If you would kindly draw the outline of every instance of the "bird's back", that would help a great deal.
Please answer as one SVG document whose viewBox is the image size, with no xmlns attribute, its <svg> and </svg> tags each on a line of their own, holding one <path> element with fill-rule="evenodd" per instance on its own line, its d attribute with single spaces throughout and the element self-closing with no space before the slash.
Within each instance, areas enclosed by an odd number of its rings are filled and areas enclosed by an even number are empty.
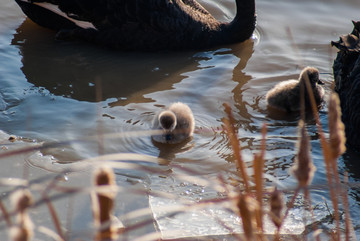
<svg viewBox="0 0 360 241">
<path fill-rule="evenodd" d="M 220 23 L 205 9 L 195 0 L 75 0 L 16 0 L 26 15 L 40 25 L 58 30 L 57 38 L 64 40 L 73 38 L 122 49 L 142 49 L 146 50 L 167 49 L 197 49 L 210 47 L 216 45 L 244 41 L 250 37 L 255 25 L 254 8 L 254 0 L 236 0 L 246 3 L 245 9 L 246 15 L 237 14 L 236 20 L 245 24 L 238 24 Z M 251 11 L 246 11 L 247 5 L 252 6 Z M 50 3 L 53 7 L 49 10 Z M 58 11 L 53 11 L 56 7 Z"/>
<path fill-rule="evenodd" d="M 267 93 L 266 98 L 267 101 L 269 106 L 276 109 L 284 111 L 293 111 L 293 110 L 298 108 L 299 105 L 298 80 L 287 80 L 289 81 L 284 81 L 279 83 L 272 89 Z"/>
</svg>

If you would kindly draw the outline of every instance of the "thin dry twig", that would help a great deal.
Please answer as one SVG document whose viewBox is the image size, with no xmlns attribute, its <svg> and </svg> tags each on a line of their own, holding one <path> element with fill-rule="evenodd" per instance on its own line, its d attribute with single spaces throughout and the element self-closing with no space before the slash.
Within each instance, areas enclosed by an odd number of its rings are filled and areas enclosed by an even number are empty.
<svg viewBox="0 0 360 241">
<path fill-rule="evenodd" d="M 62 231 L 61 224 L 56 211 L 53 205 L 52 204 L 51 199 L 44 193 L 42 197 L 46 204 L 48 208 L 57 233 L 62 240 L 64 240 L 64 236 Z"/>
<path fill-rule="evenodd" d="M 283 194 L 275 188 L 270 197 L 270 214 L 272 221 L 277 228 L 277 231 L 275 235 L 275 240 L 280 240 L 280 227 L 281 229 L 283 219 L 282 212 L 284 208 Z"/>
<path fill-rule="evenodd" d="M 225 118 L 223 121 L 224 125 L 224 129 L 225 129 L 230 140 L 235 158 L 237 167 L 238 168 L 243 179 L 246 193 L 250 193 L 249 179 L 246 170 L 245 164 L 241 154 L 241 146 L 239 140 L 238 140 L 235 128 L 234 129 L 235 120 L 232 114 L 231 108 L 228 104 L 224 104 L 226 114 L 227 114 L 228 119 Z"/>
<path fill-rule="evenodd" d="M 237 204 L 240 216 L 242 219 L 243 229 L 245 236 L 248 241 L 254 240 L 255 229 L 253 224 L 254 222 L 254 214 L 257 208 L 256 205 L 256 201 L 252 199 L 249 195 L 245 194 L 245 195 L 240 194 L 239 197 L 238 202 Z"/>
<path fill-rule="evenodd" d="M 261 149 L 260 153 L 254 154 L 254 158 L 253 163 L 254 174 L 256 194 L 256 199 L 259 205 L 259 209 L 256 215 L 257 226 L 258 230 L 261 232 L 261 236 L 264 232 L 263 227 L 263 214 L 264 216 L 263 208 L 264 186 L 264 180 L 263 176 L 264 170 L 264 163 L 266 144 L 266 134 L 267 130 L 265 122 L 262 127 L 262 132 Z"/>
<path fill-rule="evenodd" d="M 1 199 L 0 200 L 0 210 L 2 211 L 3 215 L 4 218 L 6 222 L 8 227 L 11 227 L 12 223 L 10 217 L 10 216 L 6 208 Z"/>
</svg>

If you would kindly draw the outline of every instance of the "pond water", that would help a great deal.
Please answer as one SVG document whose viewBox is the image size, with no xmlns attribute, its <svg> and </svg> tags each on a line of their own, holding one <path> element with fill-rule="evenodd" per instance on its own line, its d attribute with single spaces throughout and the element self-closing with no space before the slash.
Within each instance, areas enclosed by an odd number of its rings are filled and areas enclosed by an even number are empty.
<svg viewBox="0 0 360 241">
<path fill-rule="evenodd" d="M 257 28 L 253 38 L 243 43 L 206 50 L 174 52 L 168 51 L 149 53 L 115 51 L 84 43 L 55 41 L 53 32 L 38 26 L 25 17 L 13 0 L 1 0 L 0 7 L 0 130 L 23 138 L 25 143 L 49 143 L 73 140 L 69 143 L 42 150 L 41 156 L 51 157 L 47 159 L 18 156 L 1 160 L 1 178 L 26 178 L 30 180 L 57 173 L 61 165 L 69 165 L 83 159 L 111 153 L 135 153 L 161 157 L 168 161 L 164 164 L 173 172 L 183 172 L 182 168 L 194 170 L 190 175 L 215 180 L 220 172 L 226 180 L 238 179 L 231 148 L 222 129 L 222 119 L 225 115 L 223 104 L 228 103 L 233 109 L 245 159 L 251 168 L 252 155 L 260 149 L 261 125 L 266 122 L 268 127 L 265 170 L 267 179 L 267 186 L 276 185 L 283 190 L 292 190 L 296 185 L 296 180 L 288 173 L 294 159 L 298 117 L 284 119 L 269 115 L 265 103 L 265 93 L 279 81 L 291 78 L 297 78 L 303 66 L 313 66 L 319 69 L 321 78 L 325 80 L 325 88 L 327 96 L 331 91 L 332 79 L 332 63 L 337 51 L 329 43 L 352 30 L 351 20 L 359 20 L 360 1 L 354 0 L 337 1 L 333 0 L 300 1 L 290 0 L 260 0 L 256 1 L 257 15 Z M 173 101 L 188 103 L 195 115 L 196 129 L 193 139 L 185 146 L 170 147 L 154 143 L 146 133 L 156 112 Z M 167 192 L 181 185 L 180 196 L 188 192 L 186 183 L 174 180 L 172 186 L 159 175 L 150 176 L 143 171 L 117 169 L 117 184 L 130 188 L 143 188 L 144 192 L 156 189 Z M 331 207 L 327 186 L 325 168 L 316 127 L 311 117 L 306 124 L 311 138 L 313 160 L 317 169 L 313 182 L 316 186 L 311 193 L 314 206 L 324 207 L 325 202 Z M 83 210 L 88 206 L 71 201 L 63 200 L 57 206 L 66 205 L 64 223 L 76 233 L 88 229 L 91 221 L 91 212 Z M 229 22 L 234 15 L 234 0 L 201 0 L 202 4 L 218 19 Z M 118 199 L 116 213 L 120 215 L 130 211 L 149 206 L 147 195 L 128 193 Z M 345 170 L 349 173 L 349 182 L 357 183 L 360 178 L 358 155 L 349 151 L 339 161 L 339 173 L 342 179 Z M 349 205 L 356 234 L 360 236 L 360 191 L 355 187 L 349 190 Z M 84 171 L 66 178 L 69 184 L 89 186 L 89 172 Z M 50 218 L 45 208 L 36 211 L 41 224 L 52 229 Z M 320 119 L 327 133 L 327 104 L 320 109 Z M 137 229 L 135 236 L 152 232 L 153 228 L 148 226 Z M 73 221 L 67 221 L 70 210 L 75 209 Z M 88 137 L 97 135 L 99 142 L 91 141 Z M 323 220 L 324 226 L 330 228 L 334 225 Z M 106 135 L 117 133 L 118 138 L 111 138 Z M 200 199 L 207 197 L 197 193 L 194 197 Z M 319 208 L 319 213 L 324 213 L 324 209 Z M 326 218 L 320 215 L 317 220 Z"/>
</svg>

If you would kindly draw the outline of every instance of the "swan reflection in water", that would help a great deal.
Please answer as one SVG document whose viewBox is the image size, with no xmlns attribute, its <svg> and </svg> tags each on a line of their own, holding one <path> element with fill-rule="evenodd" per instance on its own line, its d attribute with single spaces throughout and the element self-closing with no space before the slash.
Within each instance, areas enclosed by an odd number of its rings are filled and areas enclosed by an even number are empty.
<svg viewBox="0 0 360 241">
<path fill-rule="evenodd" d="M 137 102 L 147 102 L 152 101 L 141 96 L 145 94 L 151 92 L 153 87 L 157 85 L 162 79 L 171 77 L 171 82 L 161 87 L 165 89 L 171 89 L 173 84 L 180 81 L 186 77 L 176 74 L 178 70 L 192 71 L 197 69 L 199 58 L 193 58 L 194 52 L 171 52 L 149 53 L 112 51 L 99 47 L 78 42 L 60 43 L 54 40 L 52 31 L 44 29 L 36 25 L 29 20 L 25 20 L 18 29 L 11 43 L 19 47 L 22 58 L 23 67 L 21 68 L 27 80 L 35 86 L 45 88 L 51 93 L 57 96 L 62 96 L 76 100 L 93 102 L 105 100 L 111 98 L 123 99 L 133 94 L 137 93 L 138 98 Z M 97 99 L 96 93 L 96 79 L 101 80 L 102 99 Z M 123 105 L 128 103 L 123 101 Z"/>
</svg>

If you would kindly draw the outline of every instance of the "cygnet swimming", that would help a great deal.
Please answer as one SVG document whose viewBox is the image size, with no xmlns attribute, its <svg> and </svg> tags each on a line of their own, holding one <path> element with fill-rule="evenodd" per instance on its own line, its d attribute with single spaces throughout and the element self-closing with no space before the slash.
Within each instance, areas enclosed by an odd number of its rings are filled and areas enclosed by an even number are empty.
<svg viewBox="0 0 360 241">
<path fill-rule="evenodd" d="M 193 135 L 195 125 L 195 121 L 191 110 L 188 105 L 180 102 L 172 104 L 166 109 L 158 113 L 155 117 L 152 124 L 152 128 L 155 130 L 161 130 L 161 133 L 152 136 L 153 140 L 157 142 L 163 143 L 174 144 L 179 143 L 187 139 Z"/>
<path fill-rule="evenodd" d="M 302 71 L 298 80 L 291 80 L 283 81 L 279 83 L 266 94 L 266 99 L 268 106 L 274 109 L 287 112 L 292 112 L 299 111 L 301 107 L 301 86 L 304 85 L 305 97 L 305 109 L 311 107 L 311 103 L 307 92 L 305 82 L 308 77 L 314 95 L 317 106 L 319 106 L 323 100 L 324 95 L 325 93 L 324 89 L 319 85 L 323 85 L 324 83 L 319 77 L 319 72 L 317 68 L 311 67 L 305 67 Z"/>
</svg>

